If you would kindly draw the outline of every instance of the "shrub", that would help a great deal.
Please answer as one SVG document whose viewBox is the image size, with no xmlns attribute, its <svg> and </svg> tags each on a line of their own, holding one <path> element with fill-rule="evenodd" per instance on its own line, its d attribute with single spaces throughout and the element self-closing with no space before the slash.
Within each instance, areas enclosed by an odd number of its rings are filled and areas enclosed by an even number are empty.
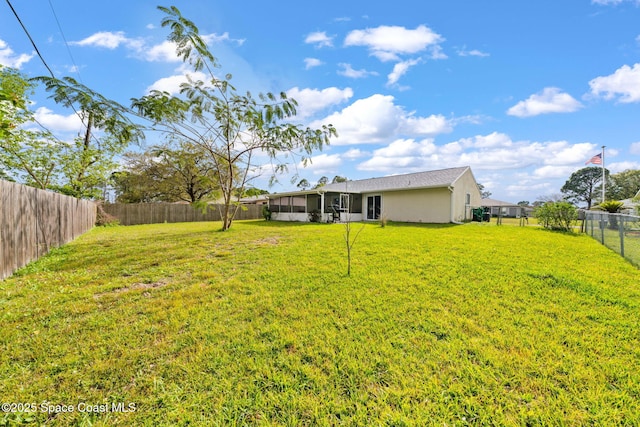
<svg viewBox="0 0 640 427">
<path fill-rule="evenodd" d="M 620 201 L 609 200 L 599 204 L 597 207 L 598 208 L 610 213 L 616 213 L 620 212 L 620 211 L 624 205 L 624 203 Z"/>
<path fill-rule="evenodd" d="M 624 203 L 619 201 L 610 200 L 600 203 L 595 209 L 603 210 L 611 214 L 615 214 L 620 212 L 624 205 Z M 614 215 L 608 215 L 609 224 L 608 228 L 613 229 L 618 229 L 619 225 L 618 224 L 618 218 Z"/>
<path fill-rule="evenodd" d="M 548 202 L 540 206 L 535 211 L 535 215 L 542 226 L 549 229 L 563 231 L 570 231 L 578 215 L 576 207 L 567 202 Z"/>
<path fill-rule="evenodd" d="M 272 213 L 268 205 L 263 205 L 262 212 L 263 217 L 266 221 L 270 221 L 272 217 Z"/>
<path fill-rule="evenodd" d="M 384 228 L 387 225 L 388 221 L 388 216 L 387 218 L 386 214 L 382 213 L 379 218 L 379 221 L 380 227 Z"/>
<path fill-rule="evenodd" d="M 310 212 L 309 213 L 309 221 L 318 223 L 322 221 L 322 214 L 320 210 L 318 209 L 316 209 Z"/>
<path fill-rule="evenodd" d="M 120 225 L 119 220 L 115 217 L 104 210 L 102 204 L 98 204 L 97 207 L 96 221 L 95 224 L 97 226 L 105 226 L 103 227 L 112 226 L 116 226 Z"/>
</svg>

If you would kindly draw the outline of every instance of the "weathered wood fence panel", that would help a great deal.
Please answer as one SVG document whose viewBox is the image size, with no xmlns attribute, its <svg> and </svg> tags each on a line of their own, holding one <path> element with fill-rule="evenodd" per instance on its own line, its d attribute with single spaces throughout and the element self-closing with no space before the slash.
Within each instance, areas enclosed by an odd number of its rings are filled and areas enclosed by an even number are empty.
<svg viewBox="0 0 640 427">
<path fill-rule="evenodd" d="M 0 280 L 7 277 L 19 268 L 47 253 L 51 249 L 62 245 L 74 239 L 94 226 L 96 219 L 96 206 L 94 202 L 79 199 L 22 185 L 0 180 Z"/>
<path fill-rule="evenodd" d="M 103 204 L 104 211 L 118 219 L 121 225 L 130 225 L 185 222 L 214 221 L 221 221 L 220 211 L 221 205 L 209 205 L 205 214 L 199 209 L 195 208 L 188 204 L 156 203 L 124 204 Z M 238 210 L 234 219 L 239 220 L 258 219 L 262 218 L 262 205 L 245 205 Z"/>
</svg>

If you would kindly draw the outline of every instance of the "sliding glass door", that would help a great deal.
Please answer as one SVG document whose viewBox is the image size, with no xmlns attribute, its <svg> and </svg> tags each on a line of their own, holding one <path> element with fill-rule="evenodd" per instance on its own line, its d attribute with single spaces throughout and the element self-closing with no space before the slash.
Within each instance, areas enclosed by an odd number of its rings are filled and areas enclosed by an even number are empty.
<svg viewBox="0 0 640 427">
<path fill-rule="evenodd" d="M 367 196 L 367 215 L 366 220 L 375 220 L 379 219 L 381 212 L 381 195 L 374 195 L 372 196 Z"/>
</svg>

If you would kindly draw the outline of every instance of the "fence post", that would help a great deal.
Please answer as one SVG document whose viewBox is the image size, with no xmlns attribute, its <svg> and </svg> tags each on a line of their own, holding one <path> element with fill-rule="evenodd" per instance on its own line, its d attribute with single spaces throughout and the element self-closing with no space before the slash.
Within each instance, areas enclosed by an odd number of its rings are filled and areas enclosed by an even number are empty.
<svg viewBox="0 0 640 427">
<path fill-rule="evenodd" d="M 620 253 L 623 258 L 625 256 L 624 251 L 624 218 L 617 216 L 616 214 L 612 214 L 614 215 L 618 218 L 618 222 L 620 241 Z"/>
</svg>

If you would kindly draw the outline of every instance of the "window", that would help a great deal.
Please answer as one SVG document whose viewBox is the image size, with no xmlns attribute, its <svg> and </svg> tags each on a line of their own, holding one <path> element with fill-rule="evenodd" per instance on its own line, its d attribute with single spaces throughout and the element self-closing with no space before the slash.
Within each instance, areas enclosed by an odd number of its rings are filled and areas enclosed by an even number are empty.
<svg viewBox="0 0 640 427">
<path fill-rule="evenodd" d="M 291 196 L 290 201 L 291 208 L 291 212 L 301 213 L 305 213 L 306 209 L 306 197 L 304 196 Z"/>
<path fill-rule="evenodd" d="M 270 208 L 272 212 L 304 213 L 306 209 L 306 201 L 305 196 L 285 196 L 283 197 L 275 198 L 270 200 Z"/>
</svg>

